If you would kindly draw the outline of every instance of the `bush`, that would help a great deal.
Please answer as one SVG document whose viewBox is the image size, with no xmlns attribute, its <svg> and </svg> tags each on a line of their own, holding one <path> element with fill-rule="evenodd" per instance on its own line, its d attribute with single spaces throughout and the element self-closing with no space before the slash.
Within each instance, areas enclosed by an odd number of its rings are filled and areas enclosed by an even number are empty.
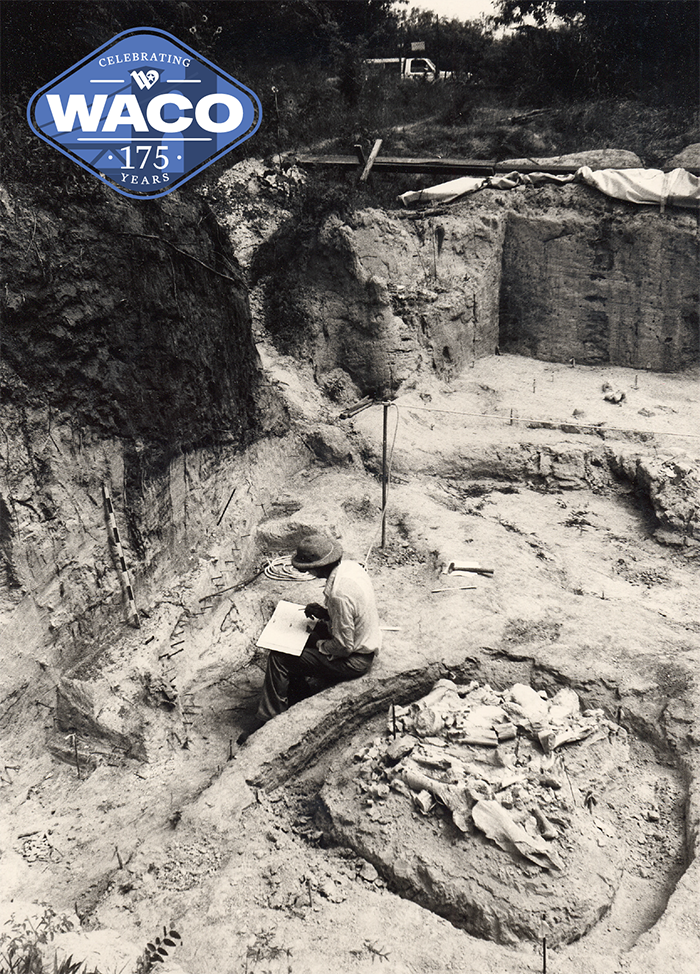
<svg viewBox="0 0 700 974">
<path fill-rule="evenodd" d="M 486 55 L 484 72 L 488 82 L 510 89 L 517 104 L 550 104 L 554 101 L 565 101 L 600 94 L 603 88 L 603 79 L 600 74 L 596 52 L 587 34 L 572 27 L 566 27 L 555 30 L 542 28 L 525 27 L 495 43 Z"/>
<path fill-rule="evenodd" d="M 473 120 L 475 112 L 475 89 L 468 81 L 455 81 L 442 86 L 445 96 L 445 104 L 438 118 L 440 123 L 446 125 L 466 125 Z"/>
<path fill-rule="evenodd" d="M 23 920 L 16 920 L 13 915 L 6 925 L 9 929 L 0 932 L 0 974 L 48 974 L 45 968 L 41 948 L 54 939 L 55 935 L 72 929 L 73 924 L 67 916 L 59 916 L 50 906 L 44 906 L 41 916 L 34 922 L 28 916 Z M 71 957 L 59 966 L 54 958 L 53 974 L 76 974 L 83 964 L 74 965 Z"/>
</svg>

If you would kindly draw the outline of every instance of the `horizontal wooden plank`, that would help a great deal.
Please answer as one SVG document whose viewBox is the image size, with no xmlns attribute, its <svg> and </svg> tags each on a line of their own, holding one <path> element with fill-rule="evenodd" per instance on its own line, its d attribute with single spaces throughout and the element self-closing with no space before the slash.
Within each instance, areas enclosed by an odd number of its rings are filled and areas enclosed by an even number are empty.
<svg viewBox="0 0 700 974">
<path fill-rule="evenodd" d="M 544 171 L 556 175 L 574 174 L 582 165 L 524 165 L 514 166 L 489 160 L 414 158 L 379 156 L 373 163 L 373 171 L 434 174 L 447 177 L 464 175 L 477 176 L 486 176 L 515 171 L 526 174 Z M 303 155 L 296 158 L 298 164 L 308 168 L 327 166 L 342 168 L 358 169 L 359 165 L 357 156 L 337 155 Z M 685 167 L 687 171 L 696 176 L 700 175 L 700 168 Z M 666 167 L 661 171 L 670 172 L 671 168 Z M 623 169 L 640 167 L 613 167 Z"/>
<path fill-rule="evenodd" d="M 487 175 L 495 173 L 495 163 L 487 161 L 423 158 L 409 158 L 380 156 L 373 162 L 373 169 L 391 172 L 411 172 L 444 173 Z M 335 155 L 314 156 L 309 154 L 297 157 L 298 164 L 305 167 L 326 166 L 334 166 L 344 168 L 358 168 L 358 161 L 355 156 Z"/>
</svg>

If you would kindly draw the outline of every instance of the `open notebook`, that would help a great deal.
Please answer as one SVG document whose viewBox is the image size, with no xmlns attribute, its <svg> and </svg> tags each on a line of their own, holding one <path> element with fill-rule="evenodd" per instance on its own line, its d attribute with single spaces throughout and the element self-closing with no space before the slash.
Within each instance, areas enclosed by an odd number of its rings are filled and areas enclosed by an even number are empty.
<svg viewBox="0 0 700 974">
<path fill-rule="evenodd" d="M 305 606 L 282 600 L 277 605 L 272 616 L 260 635 L 256 645 L 261 648 L 283 652 L 300 657 L 309 635 L 308 628 L 310 621 L 304 614 Z"/>
</svg>

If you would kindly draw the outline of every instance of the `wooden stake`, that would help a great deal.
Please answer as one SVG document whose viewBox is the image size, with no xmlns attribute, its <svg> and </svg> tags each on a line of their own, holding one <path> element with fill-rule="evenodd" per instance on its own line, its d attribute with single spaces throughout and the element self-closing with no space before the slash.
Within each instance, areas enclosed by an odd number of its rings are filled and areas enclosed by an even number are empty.
<svg viewBox="0 0 700 974">
<path fill-rule="evenodd" d="M 474 586 L 465 586 L 467 587 L 462 587 L 447 589 L 431 590 L 431 594 L 435 594 L 451 592 L 455 592 L 467 590 L 474 590 L 478 587 Z"/>
<path fill-rule="evenodd" d="M 235 487 L 232 491 L 226 504 L 217 522 L 217 527 L 221 522 L 235 493 L 237 488 Z"/>
<path fill-rule="evenodd" d="M 81 778 L 81 773 L 77 741 L 77 735 L 73 734 L 73 738 L 74 752 L 78 777 Z"/>
<path fill-rule="evenodd" d="M 367 179 L 381 148 L 383 139 L 377 139 L 374 144 L 369 157 L 360 178 L 360 182 L 366 182 Z"/>
<path fill-rule="evenodd" d="M 386 513 L 388 486 L 387 455 L 388 407 L 389 409 L 389 402 L 383 402 L 383 442 L 382 465 L 382 519 L 381 542 L 381 548 L 385 548 L 386 534 Z"/>
<path fill-rule="evenodd" d="M 562 757 L 561 761 L 561 765 L 568 784 L 572 800 L 574 807 L 576 807 L 576 801 L 572 786 L 564 760 Z"/>
<path fill-rule="evenodd" d="M 546 974 L 547 970 L 547 935 L 546 914 L 542 914 L 541 918 L 540 929 L 539 931 L 542 944 L 542 974 Z"/>
</svg>

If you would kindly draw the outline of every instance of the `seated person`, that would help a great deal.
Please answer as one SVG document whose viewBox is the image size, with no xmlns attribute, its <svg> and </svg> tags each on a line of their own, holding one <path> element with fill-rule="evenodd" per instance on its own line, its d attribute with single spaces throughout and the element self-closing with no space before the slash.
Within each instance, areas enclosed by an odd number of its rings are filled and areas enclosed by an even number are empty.
<svg viewBox="0 0 700 974">
<path fill-rule="evenodd" d="M 325 534 L 313 534 L 300 543 L 292 561 L 294 567 L 326 580 L 324 591 L 324 604 L 310 603 L 305 610 L 306 617 L 317 620 L 300 657 L 273 650 L 269 652 L 264 683 L 254 725 L 238 737 L 238 744 L 242 743 L 266 721 L 288 709 L 290 705 L 290 683 L 297 685 L 308 678 L 320 678 L 325 685 L 359 677 L 368 671 L 381 644 L 379 619 L 372 583 L 365 569 L 357 562 L 344 558 L 341 545 Z"/>
</svg>

